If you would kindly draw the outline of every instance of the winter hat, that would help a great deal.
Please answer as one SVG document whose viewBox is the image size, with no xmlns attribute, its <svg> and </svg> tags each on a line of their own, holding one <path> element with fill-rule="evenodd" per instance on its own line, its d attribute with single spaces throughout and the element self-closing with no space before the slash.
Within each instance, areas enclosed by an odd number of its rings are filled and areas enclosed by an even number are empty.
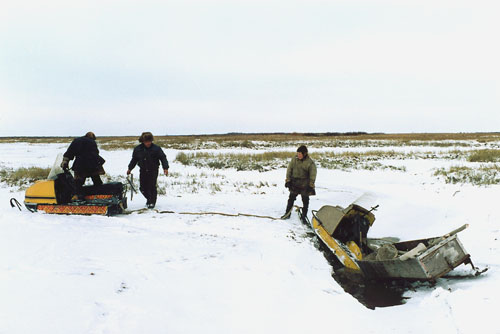
<svg viewBox="0 0 500 334">
<path fill-rule="evenodd" d="M 297 152 L 299 152 L 303 154 L 304 155 L 306 155 L 308 152 L 308 150 L 306 146 L 305 145 L 301 145 L 297 150 Z"/>
<path fill-rule="evenodd" d="M 91 139 L 96 140 L 96 137 L 94 133 L 92 132 L 87 132 L 85 136 L 86 137 L 90 138 Z"/>
<path fill-rule="evenodd" d="M 142 143 L 150 141 L 152 142 L 154 139 L 154 138 L 151 132 L 143 132 L 139 138 L 138 140 Z"/>
</svg>

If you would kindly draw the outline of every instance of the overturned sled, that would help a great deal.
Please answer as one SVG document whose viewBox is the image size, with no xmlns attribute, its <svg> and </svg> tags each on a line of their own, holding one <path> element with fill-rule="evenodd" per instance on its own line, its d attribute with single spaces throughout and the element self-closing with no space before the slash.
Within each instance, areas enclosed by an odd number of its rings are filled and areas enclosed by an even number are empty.
<svg viewBox="0 0 500 334">
<path fill-rule="evenodd" d="M 458 238 L 457 233 L 466 228 L 466 225 L 441 237 L 437 237 L 400 242 L 393 242 L 383 239 L 367 239 L 368 230 L 375 220 L 373 212 L 355 204 L 351 204 L 346 209 L 339 206 L 323 206 L 319 211 L 313 211 L 312 226 L 316 234 L 331 251 L 343 266 L 351 271 L 359 273 L 370 279 L 400 279 L 433 280 L 446 274 L 463 263 L 470 263 L 475 270 L 468 254 Z"/>
</svg>

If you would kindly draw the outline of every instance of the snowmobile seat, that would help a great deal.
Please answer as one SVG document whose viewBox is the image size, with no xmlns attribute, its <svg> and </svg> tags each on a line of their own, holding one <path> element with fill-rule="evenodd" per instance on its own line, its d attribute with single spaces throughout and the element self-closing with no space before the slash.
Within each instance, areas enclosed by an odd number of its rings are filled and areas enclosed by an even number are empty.
<svg viewBox="0 0 500 334">
<path fill-rule="evenodd" d="M 99 195 L 110 195 L 115 196 L 122 200 L 123 196 L 124 190 L 124 185 L 120 182 L 111 182 L 100 185 L 84 186 L 82 188 L 82 193 L 84 196 Z"/>
</svg>

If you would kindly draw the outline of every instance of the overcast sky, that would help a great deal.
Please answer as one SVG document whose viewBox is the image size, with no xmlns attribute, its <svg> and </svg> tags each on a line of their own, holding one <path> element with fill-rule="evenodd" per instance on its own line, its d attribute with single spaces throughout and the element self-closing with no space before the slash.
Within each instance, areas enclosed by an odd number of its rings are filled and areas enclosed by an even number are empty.
<svg viewBox="0 0 500 334">
<path fill-rule="evenodd" d="M 391 132 L 457 132 L 500 131 L 500 1 L 490 1 L 320 0 L 225 0 L 132 1 L 118 0 L 56 1 L 52 0 L 12 1 L 0 0 L 0 136 L 23 135 L 82 135 L 89 130 L 101 135 L 136 135 L 148 130 L 158 135 L 238 132 L 341 131 Z"/>
</svg>

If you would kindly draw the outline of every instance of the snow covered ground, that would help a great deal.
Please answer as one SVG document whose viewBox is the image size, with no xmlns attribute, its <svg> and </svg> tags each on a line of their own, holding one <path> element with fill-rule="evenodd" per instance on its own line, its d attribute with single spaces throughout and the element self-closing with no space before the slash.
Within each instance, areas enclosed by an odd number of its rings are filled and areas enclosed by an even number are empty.
<svg viewBox="0 0 500 334">
<path fill-rule="evenodd" d="M 381 207 L 376 213 L 377 220 L 369 232 L 370 237 L 394 236 L 404 240 L 442 235 L 466 223 L 471 226 L 459 235 L 476 266 L 490 269 L 479 277 L 452 277 L 439 279 L 435 286 L 421 285 L 405 293 L 406 304 L 369 310 L 344 290 L 331 276 L 332 269 L 306 228 L 295 215 L 287 221 L 247 217 L 201 216 L 162 214 L 152 211 L 112 217 L 35 214 L 11 208 L 8 201 L 12 196 L 22 201 L 25 192 L 0 184 L 0 333 L 303 333 L 308 332 L 407 333 L 500 333 L 496 317 L 500 304 L 500 252 L 499 185 L 486 187 L 446 184 L 432 175 L 433 168 L 448 166 L 450 161 L 428 160 L 403 160 L 389 163 L 405 165 L 406 171 L 346 171 L 318 169 L 317 196 L 311 198 L 310 208 L 317 209 L 326 204 L 346 206 L 364 194 Z M 229 213 L 249 213 L 279 217 L 285 209 L 287 194 L 284 184 L 285 169 L 261 173 L 186 167 L 173 161 L 178 151 L 166 150 L 171 165 L 169 178 L 160 175 L 159 186 L 166 194 L 159 197 L 157 209 L 179 212 L 219 211 Z M 57 154 L 65 151 L 66 144 L 0 144 L 0 168 L 37 166 L 50 167 Z M 106 160 L 105 169 L 110 176 L 117 177 L 125 174 L 131 151 L 101 151 Z M 141 195 L 135 195 L 128 208 L 133 210 L 144 207 L 145 201 Z M 462 265 L 452 275 L 466 276 L 470 274 L 470 267 Z"/>
</svg>

